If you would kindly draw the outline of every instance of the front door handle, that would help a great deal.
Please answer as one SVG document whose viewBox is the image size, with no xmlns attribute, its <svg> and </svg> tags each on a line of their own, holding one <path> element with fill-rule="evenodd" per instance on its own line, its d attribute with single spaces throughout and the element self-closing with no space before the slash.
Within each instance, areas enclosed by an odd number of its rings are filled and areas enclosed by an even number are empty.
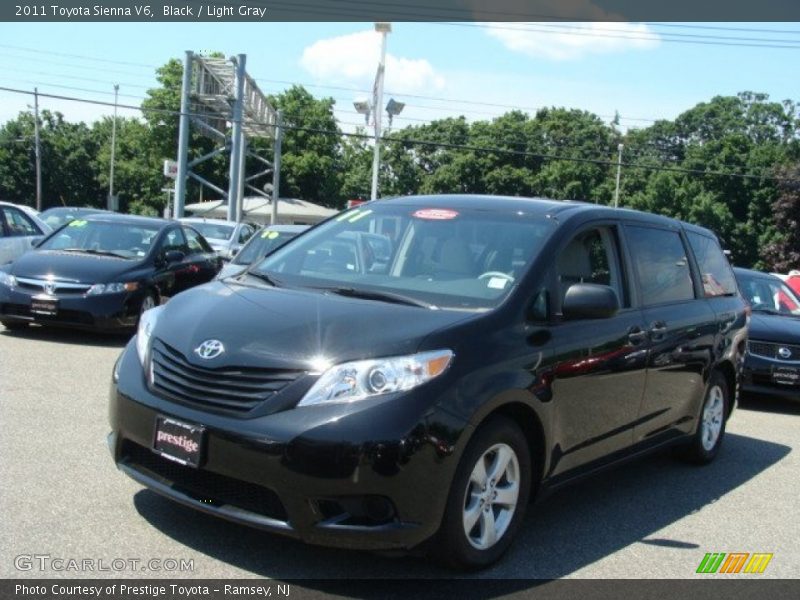
<svg viewBox="0 0 800 600">
<path fill-rule="evenodd" d="M 651 325 L 649 332 L 652 340 L 658 341 L 659 340 L 663 340 L 667 333 L 668 329 L 666 323 L 662 321 L 657 321 Z"/>
<path fill-rule="evenodd" d="M 640 344 L 646 340 L 647 336 L 647 332 L 638 327 L 634 326 L 629 329 L 628 333 L 628 337 L 629 341 L 632 345 L 636 346 Z"/>
</svg>

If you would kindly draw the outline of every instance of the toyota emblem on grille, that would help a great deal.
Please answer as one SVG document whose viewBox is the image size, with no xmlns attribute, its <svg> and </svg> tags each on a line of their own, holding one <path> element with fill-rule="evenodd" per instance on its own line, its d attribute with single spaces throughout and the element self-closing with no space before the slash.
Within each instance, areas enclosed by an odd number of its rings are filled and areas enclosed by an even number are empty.
<svg viewBox="0 0 800 600">
<path fill-rule="evenodd" d="M 201 359 L 211 359 L 215 358 L 223 353 L 225 349 L 221 341 L 214 339 L 210 339 L 201 343 L 194 351 Z"/>
<path fill-rule="evenodd" d="M 785 347 L 780 347 L 778 350 L 778 354 L 780 358 L 787 359 L 791 358 L 792 354 L 791 350 L 789 348 Z"/>
</svg>

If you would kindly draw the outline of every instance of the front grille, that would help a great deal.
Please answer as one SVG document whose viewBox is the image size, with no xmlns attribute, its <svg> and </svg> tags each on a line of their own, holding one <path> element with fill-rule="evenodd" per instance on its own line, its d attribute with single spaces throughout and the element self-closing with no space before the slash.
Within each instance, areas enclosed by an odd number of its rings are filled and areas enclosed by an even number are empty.
<svg viewBox="0 0 800 600">
<path fill-rule="evenodd" d="M 71 282 L 48 280 L 25 278 L 18 277 L 16 280 L 19 288 L 29 292 L 38 293 L 46 293 L 49 295 L 83 295 L 90 289 L 91 285 L 87 284 Z"/>
<path fill-rule="evenodd" d="M 774 343 L 750 340 L 748 343 L 748 349 L 751 354 L 775 360 L 788 361 L 800 361 L 800 346 Z M 780 349 L 788 350 L 789 354 L 787 356 L 786 352 L 781 353 Z"/>
<path fill-rule="evenodd" d="M 154 340 L 151 356 L 151 365 L 150 382 L 155 391 L 172 399 L 195 406 L 208 407 L 239 412 L 249 411 L 278 392 L 301 375 L 304 371 L 229 366 L 214 368 L 200 367 L 189 363 L 183 354 L 159 340 Z"/>
<path fill-rule="evenodd" d="M 275 491 L 265 487 L 201 469 L 184 466 L 164 458 L 145 448 L 126 439 L 123 443 L 121 462 L 148 476 L 155 475 L 166 483 L 174 490 L 206 504 L 217 506 L 228 505 L 284 522 L 288 520 L 286 510 Z"/>
</svg>

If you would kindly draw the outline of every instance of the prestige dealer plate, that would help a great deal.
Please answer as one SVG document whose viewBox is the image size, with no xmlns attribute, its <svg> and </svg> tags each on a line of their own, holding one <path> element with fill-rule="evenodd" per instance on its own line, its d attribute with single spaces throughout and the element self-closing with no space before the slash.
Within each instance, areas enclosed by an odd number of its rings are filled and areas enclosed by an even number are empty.
<svg viewBox="0 0 800 600">
<path fill-rule="evenodd" d="M 193 425 L 162 416 L 157 416 L 153 444 L 154 450 L 166 458 L 187 466 L 198 467 L 202 456 L 203 442 L 205 427 Z"/>
</svg>

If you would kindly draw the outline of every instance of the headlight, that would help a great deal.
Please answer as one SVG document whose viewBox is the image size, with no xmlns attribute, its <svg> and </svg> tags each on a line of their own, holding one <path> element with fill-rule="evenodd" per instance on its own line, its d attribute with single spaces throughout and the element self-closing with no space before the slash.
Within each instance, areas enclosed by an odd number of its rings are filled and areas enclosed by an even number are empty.
<svg viewBox="0 0 800 600">
<path fill-rule="evenodd" d="M 300 401 L 297 406 L 307 406 L 325 403 L 346 403 L 384 394 L 412 389 L 436 377 L 445 371 L 452 361 L 453 354 L 452 350 L 439 350 L 404 356 L 344 363 L 328 368 Z"/>
<path fill-rule="evenodd" d="M 0 284 L 4 285 L 10 288 L 15 287 L 17 282 L 15 277 L 3 271 L 0 271 Z"/>
<path fill-rule="evenodd" d="M 117 293 L 135 291 L 140 285 L 136 282 L 120 283 L 116 282 L 114 283 L 100 284 L 100 283 L 92 285 L 86 293 L 88 295 L 95 295 Z"/>
<path fill-rule="evenodd" d="M 144 312 L 141 316 L 139 322 L 136 339 L 136 350 L 142 365 L 144 367 L 150 343 L 152 332 L 164 307 L 162 306 L 157 306 Z"/>
</svg>

